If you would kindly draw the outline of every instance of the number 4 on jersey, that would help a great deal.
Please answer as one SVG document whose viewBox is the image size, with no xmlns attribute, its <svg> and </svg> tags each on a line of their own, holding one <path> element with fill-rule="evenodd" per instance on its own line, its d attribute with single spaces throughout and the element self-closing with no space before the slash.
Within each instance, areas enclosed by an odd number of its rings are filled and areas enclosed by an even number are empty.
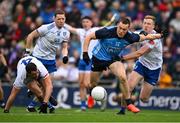
<svg viewBox="0 0 180 123">
<path fill-rule="evenodd" d="M 31 63 L 29 62 L 33 59 L 32 58 L 29 58 L 22 60 L 21 64 L 24 64 L 25 66 L 29 63 Z"/>
</svg>

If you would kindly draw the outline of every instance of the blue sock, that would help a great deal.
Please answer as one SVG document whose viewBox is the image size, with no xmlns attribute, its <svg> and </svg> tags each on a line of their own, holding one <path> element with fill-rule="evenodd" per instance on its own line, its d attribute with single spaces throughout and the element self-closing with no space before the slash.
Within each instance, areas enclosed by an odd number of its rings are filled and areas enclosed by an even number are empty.
<svg viewBox="0 0 180 123">
<path fill-rule="evenodd" d="M 86 102 L 87 101 L 83 100 L 81 102 L 81 107 L 86 107 Z"/>
<path fill-rule="evenodd" d="M 48 107 L 49 109 L 53 108 L 53 105 L 52 104 L 48 102 Z"/>
<path fill-rule="evenodd" d="M 126 108 L 125 107 L 121 107 L 120 111 L 123 112 L 125 112 Z"/>
<path fill-rule="evenodd" d="M 0 103 L 4 103 L 4 100 L 0 100 Z"/>
<path fill-rule="evenodd" d="M 29 107 L 35 107 L 37 104 L 37 102 L 33 100 L 32 100 L 28 106 Z"/>
</svg>

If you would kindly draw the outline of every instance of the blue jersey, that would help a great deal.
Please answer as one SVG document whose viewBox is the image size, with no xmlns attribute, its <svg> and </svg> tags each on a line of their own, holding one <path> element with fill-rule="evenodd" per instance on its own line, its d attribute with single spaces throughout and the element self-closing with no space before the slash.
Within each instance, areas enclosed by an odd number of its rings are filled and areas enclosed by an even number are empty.
<svg viewBox="0 0 180 123">
<path fill-rule="evenodd" d="M 139 35 L 134 33 L 128 32 L 127 33 L 123 38 L 118 37 L 117 32 L 117 27 L 105 27 L 105 28 L 98 30 L 95 33 L 97 39 L 99 39 L 99 40 L 98 44 L 94 47 L 93 51 L 93 55 L 97 58 L 101 60 L 109 61 L 113 59 L 115 57 L 117 57 L 126 46 L 135 42 L 138 42 L 140 38 L 140 36 Z"/>
</svg>

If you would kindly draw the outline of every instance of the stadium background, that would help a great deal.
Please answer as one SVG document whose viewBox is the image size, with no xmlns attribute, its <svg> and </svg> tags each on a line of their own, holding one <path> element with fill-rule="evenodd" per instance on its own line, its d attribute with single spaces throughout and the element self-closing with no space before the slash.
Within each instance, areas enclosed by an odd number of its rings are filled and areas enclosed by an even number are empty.
<svg viewBox="0 0 180 123">
<path fill-rule="evenodd" d="M 115 19 L 118 20 L 125 16 L 129 16 L 132 20 L 131 31 L 133 31 L 141 28 L 142 24 L 142 20 L 145 15 L 150 14 L 154 15 L 157 19 L 157 31 L 166 28 L 170 31 L 168 38 L 164 39 L 163 57 L 164 61 L 160 79 L 157 87 L 152 96 L 155 100 L 159 100 L 159 102 L 151 101 L 159 106 L 152 105 L 148 108 L 159 108 L 175 110 L 180 110 L 180 40 L 180 4 L 179 0 L 110 0 L 41 0 L 0 0 L 0 50 L 5 55 L 8 65 L 9 73 L 5 77 L 1 77 L 5 94 L 5 99 L 7 99 L 13 82 L 16 75 L 16 67 L 18 60 L 22 57 L 24 50 L 25 38 L 31 31 L 43 24 L 52 22 L 54 9 L 60 8 L 65 11 L 67 19 L 65 22 L 75 27 L 81 27 L 80 20 L 82 16 L 91 16 L 95 26 L 103 26 L 111 17 L 115 12 L 119 16 Z M 54 95 L 58 97 L 58 92 L 64 88 L 69 90 L 64 92 L 67 94 L 74 94 L 74 90 L 78 90 L 78 74 L 77 63 L 79 58 L 80 48 L 80 43 L 78 37 L 72 34 L 69 43 L 69 56 L 70 54 L 69 64 L 66 65 L 62 64 L 60 51 L 57 52 L 57 63 L 58 71 L 54 80 L 54 84 L 55 88 Z M 117 79 L 113 77 L 109 71 L 103 73 L 100 84 L 106 87 L 109 93 L 115 92 L 116 84 Z M 16 100 L 15 105 L 25 105 L 26 101 L 21 102 L 27 98 L 23 92 L 27 89 L 24 88 L 22 92 Z M 125 63 L 127 74 L 132 70 L 134 61 L 127 61 Z M 126 49 L 125 53 L 131 52 L 135 50 L 135 47 L 131 46 Z M 69 104 L 73 106 L 77 107 L 78 105 L 71 100 Z M 113 106 L 109 104 L 109 108 Z M 63 95 L 60 99 L 63 100 Z M 178 108 L 172 108 L 173 106 Z"/>
</svg>

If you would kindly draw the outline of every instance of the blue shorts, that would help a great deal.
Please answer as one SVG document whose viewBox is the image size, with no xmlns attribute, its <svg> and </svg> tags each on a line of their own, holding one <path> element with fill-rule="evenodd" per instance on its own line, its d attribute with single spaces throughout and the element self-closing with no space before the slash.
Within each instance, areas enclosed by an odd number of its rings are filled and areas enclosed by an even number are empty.
<svg viewBox="0 0 180 123">
<path fill-rule="evenodd" d="M 138 61 L 137 61 L 135 65 L 134 70 L 135 71 L 144 77 L 144 81 L 145 81 L 154 86 L 156 85 L 159 78 L 160 72 L 161 72 L 161 68 L 159 68 L 155 70 L 151 70 L 144 66 Z"/>
<path fill-rule="evenodd" d="M 53 72 L 57 71 L 56 65 L 56 61 L 54 60 L 47 60 L 35 57 L 40 61 L 41 61 L 41 63 L 45 66 L 49 73 L 53 73 Z"/>
<path fill-rule="evenodd" d="M 79 60 L 78 69 L 81 71 L 91 71 L 91 61 L 88 65 L 84 62 L 85 61 L 81 59 Z"/>
</svg>

